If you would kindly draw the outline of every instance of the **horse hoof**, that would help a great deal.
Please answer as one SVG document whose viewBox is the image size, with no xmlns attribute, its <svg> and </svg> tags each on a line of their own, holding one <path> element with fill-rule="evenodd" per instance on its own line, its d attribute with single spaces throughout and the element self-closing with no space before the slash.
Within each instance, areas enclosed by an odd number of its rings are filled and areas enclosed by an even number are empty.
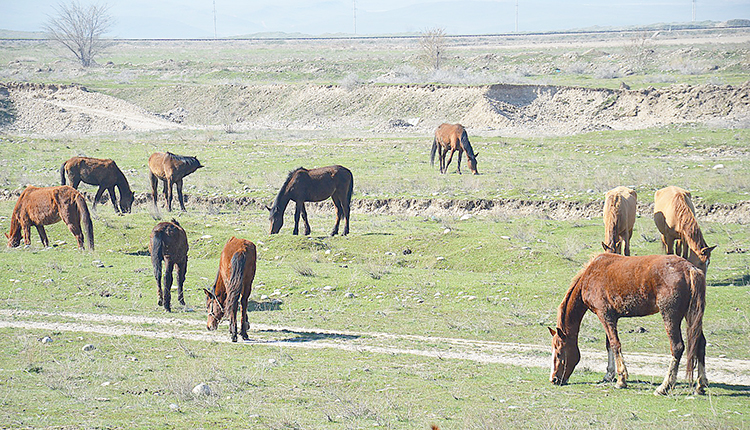
<svg viewBox="0 0 750 430">
<path fill-rule="evenodd" d="M 241 336 L 244 342 L 245 341 L 249 341 L 249 336 L 246 334 Z"/>
<path fill-rule="evenodd" d="M 615 388 L 620 389 L 628 388 L 627 387 L 627 383 L 623 381 L 624 382 L 619 382 L 619 381 L 615 384 Z"/>
<path fill-rule="evenodd" d="M 694 391 L 693 392 L 694 395 L 705 395 L 705 388 L 703 387 L 696 387 Z"/>
<path fill-rule="evenodd" d="M 231 337 L 231 341 L 233 342 L 237 342 L 238 340 L 236 335 L 234 335 Z"/>
<path fill-rule="evenodd" d="M 657 396 L 665 396 L 668 394 L 668 390 L 666 387 L 660 386 L 654 391 L 654 395 Z"/>
<path fill-rule="evenodd" d="M 159 307 L 163 306 L 163 302 L 162 300 L 158 300 L 158 305 Z"/>
</svg>

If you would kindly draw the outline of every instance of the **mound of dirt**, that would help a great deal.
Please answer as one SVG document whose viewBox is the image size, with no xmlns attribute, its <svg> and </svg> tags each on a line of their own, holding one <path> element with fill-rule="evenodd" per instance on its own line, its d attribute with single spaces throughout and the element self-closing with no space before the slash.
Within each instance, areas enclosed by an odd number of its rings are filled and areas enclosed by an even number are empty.
<svg viewBox="0 0 750 430">
<path fill-rule="evenodd" d="M 444 122 L 460 122 L 475 132 L 500 133 L 506 135 L 564 135 L 602 129 L 636 129 L 685 122 L 719 122 L 724 126 L 750 126 L 750 82 L 739 86 L 677 85 L 661 89 L 619 90 L 530 85 L 500 85 L 465 87 L 426 85 L 404 85 L 392 86 L 362 85 L 351 88 L 333 85 L 229 85 L 195 86 L 181 85 L 134 90 L 126 88 L 112 90 L 120 98 L 87 91 L 84 87 L 20 83 L 0 84 L 0 96 L 4 97 L 0 130 L 29 133 L 114 132 L 125 130 L 150 130 L 223 125 L 237 131 L 255 129 L 328 130 L 369 130 L 379 132 L 431 133 L 438 124 Z"/>
<path fill-rule="evenodd" d="M 179 128 L 177 124 L 160 118 L 133 104 L 117 98 L 90 91 L 81 86 L 25 83 L 0 84 L 0 103 L 4 108 L 0 125 L 0 130 L 7 132 L 14 132 L 48 134 L 67 133 L 91 133 L 114 132 L 129 130 L 134 131 L 141 131 Z"/>
</svg>

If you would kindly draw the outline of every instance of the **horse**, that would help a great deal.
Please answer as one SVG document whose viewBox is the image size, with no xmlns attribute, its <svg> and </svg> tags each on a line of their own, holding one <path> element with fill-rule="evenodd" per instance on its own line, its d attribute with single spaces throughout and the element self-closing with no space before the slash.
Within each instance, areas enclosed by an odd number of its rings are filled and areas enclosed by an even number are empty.
<svg viewBox="0 0 750 430">
<path fill-rule="evenodd" d="M 177 220 L 173 219 L 169 222 L 159 222 L 152 230 L 150 235 L 149 250 L 159 295 L 158 306 L 163 306 L 167 312 L 171 312 L 171 288 L 173 280 L 173 267 L 177 267 L 178 300 L 180 304 L 184 306 L 183 286 L 187 269 L 187 255 L 189 247 L 185 231 Z M 166 273 L 164 277 L 164 287 L 162 291 L 162 260 L 166 265 Z"/>
<path fill-rule="evenodd" d="M 474 153 L 473 149 L 469 141 L 468 136 L 464 128 L 461 124 L 451 124 L 443 123 L 436 129 L 431 150 L 431 165 L 434 166 L 434 160 L 436 152 L 438 152 L 440 164 L 440 173 L 446 173 L 447 169 L 451 162 L 454 152 L 458 151 L 458 160 L 457 173 L 461 174 L 460 164 L 462 155 L 466 151 L 467 163 L 472 174 L 478 175 L 477 164 L 476 158 L 479 153 Z M 450 149 L 450 155 L 446 164 L 445 157 Z"/>
<path fill-rule="evenodd" d="M 208 316 L 207 327 L 209 331 L 216 330 L 221 320 L 228 311 L 230 316 L 230 333 L 232 342 L 237 342 L 237 321 L 236 314 L 239 306 L 241 306 L 241 324 L 240 335 L 243 340 L 249 340 L 247 332 L 249 326 L 247 312 L 248 303 L 256 270 L 256 246 L 251 241 L 231 237 L 224 247 L 221 254 L 219 268 L 216 279 L 211 290 L 204 288 Z"/>
<path fill-rule="evenodd" d="M 80 182 L 99 186 L 93 204 L 94 209 L 106 189 L 116 213 L 130 213 L 134 199 L 134 195 L 125 176 L 113 160 L 109 159 L 101 159 L 86 157 L 72 157 L 61 165 L 60 169 L 61 185 L 66 185 L 66 175 L 70 182 L 72 187 L 77 189 Z M 115 194 L 115 186 L 119 191 L 120 196 L 119 209 Z"/>
<path fill-rule="evenodd" d="M 299 233 L 299 220 L 301 216 L 304 221 L 305 227 L 304 235 L 309 235 L 311 230 L 308 220 L 304 203 L 309 201 L 316 202 L 331 198 L 337 210 L 337 218 L 331 236 L 338 234 L 341 218 L 345 219 L 344 235 L 349 234 L 349 224 L 351 200 L 353 192 L 353 177 L 351 171 L 339 165 L 334 165 L 320 168 L 308 169 L 301 167 L 290 172 L 270 208 L 266 206 L 270 213 L 269 218 L 271 222 L 270 234 L 277 234 L 283 225 L 283 218 L 285 210 L 290 200 L 296 201 L 296 208 L 294 217 L 295 223 L 293 231 L 294 236 Z"/>
<path fill-rule="evenodd" d="M 81 227 L 81 221 L 86 229 L 89 250 L 94 250 L 93 225 L 86 201 L 82 194 L 69 185 L 50 187 L 40 187 L 28 186 L 20 195 L 14 208 L 11 218 L 10 232 L 6 234 L 8 247 L 19 247 L 22 234 L 25 245 L 30 246 L 30 229 L 32 225 L 36 227 L 42 243 L 45 247 L 49 247 L 49 241 L 43 226 L 56 223 L 62 220 L 77 239 L 79 248 L 84 249 L 84 238 Z"/>
<path fill-rule="evenodd" d="M 605 200 L 603 212 L 603 220 L 605 228 L 605 240 L 602 244 L 605 251 L 614 253 L 621 254 L 623 241 L 624 243 L 624 255 L 630 256 L 630 240 L 632 236 L 636 216 L 637 200 L 637 195 L 635 191 L 624 186 L 620 186 L 608 191 L 605 195 Z"/>
<path fill-rule="evenodd" d="M 670 255 L 658 255 L 630 257 L 609 253 L 604 253 L 593 257 L 574 278 L 558 309 L 556 329 L 548 328 L 552 336 L 553 363 L 550 382 L 557 385 L 566 384 L 580 358 L 578 339 L 580 325 L 586 311 L 590 310 L 598 316 L 606 332 L 606 346 L 608 354 L 608 363 L 605 381 L 614 381 L 616 370 L 617 388 L 626 388 L 628 374 L 621 352 L 621 346 L 617 331 L 617 322 L 620 317 L 635 317 L 661 313 L 670 342 L 672 358 L 667 375 L 654 394 L 663 396 L 674 386 L 680 360 L 684 351 L 687 351 L 687 377 L 693 383 L 693 370 L 697 367 L 698 380 L 694 393 L 703 394 L 708 384 L 705 372 L 705 355 L 706 341 L 702 328 L 706 290 L 705 273 L 681 257 Z M 681 324 L 683 317 L 687 324 L 687 348 L 683 343 Z"/>
<path fill-rule="evenodd" d="M 654 221 L 661 234 L 662 244 L 666 254 L 677 254 L 685 258 L 705 272 L 710 264 L 710 255 L 715 246 L 708 247 L 704 239 L 695 217 L 695 210 L 691 198 L 691 193 L 674 185 L 655 191 L 654 206 Z"/>
<path fill-rule="evenodd" d="M 148 160 L 149 174 L 152 190 L 152 194 L 154 205 L 157 203 L 157 190 L 158 180 L 163 181 L 163 190 L 167 204 L 167 210 L 171 212 L 172 195 L 172 184 L 176 185 L 177 195 L 182 212 L 186 211 L 184 204 L 184 200 L 182 191 L 183 185 L 183 178 L 200 168 L 204 167 L 196 157 L 176 155 L 170 152 L 163 153 L 158 152 L 151 155 Z"/>
</svg>

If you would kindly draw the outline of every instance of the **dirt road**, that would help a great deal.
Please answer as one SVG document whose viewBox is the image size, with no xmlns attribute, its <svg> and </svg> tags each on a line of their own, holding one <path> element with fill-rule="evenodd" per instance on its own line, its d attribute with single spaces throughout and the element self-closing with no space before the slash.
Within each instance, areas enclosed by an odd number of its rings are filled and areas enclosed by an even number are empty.
<svg viewBox="0 0 750 430">
<path fill-rule="evenodd" d="M 414 335 L 406 335 L 376 332 L 362 332 L 254 324 L 250 324 L 251 341 L 238 343 L 238 347 L 252 347 L 256 345 L 271 345 L 288 348 L 321 349 L 331 348 L 344 351 L 407 355 L 519 366 L 548 368 L 550 364 L 549 346 Z M 155 339 L 178 339 L 202 342 L 230 342 L 225 322 L 218 332 L 206 332 L 204 319 L 195 318 L 188 319 L 174 317 L 155 318 L 138 316 L 110 315 L 58 312 L 19 311 L 0 309 L 0 327 L 42 332 L 57 331 L 88 333 L 111 336 L 129 335 Z M 715 383 L 750 386 L 750 360 L 739 360 L 709 356 L 705 359 L 709 380 Z M 670 356 L 654 354 L 632 353 L 625 351 L 625 358 L 631 375 L 638 375 L 655 383 L 660 382 L 669 364 Z M 586 368 L 603 373 L 606 369 L 606 351 L 583 350 L 579 369 Z"/>
</svg>

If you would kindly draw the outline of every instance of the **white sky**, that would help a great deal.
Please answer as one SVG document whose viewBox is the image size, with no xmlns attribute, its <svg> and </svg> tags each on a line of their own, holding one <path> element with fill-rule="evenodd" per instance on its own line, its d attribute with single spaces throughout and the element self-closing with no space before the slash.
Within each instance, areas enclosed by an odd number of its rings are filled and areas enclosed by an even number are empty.
<svg viewBox="0 0 750 430">
<path fill-rule="evenodd" d="M 515 0 L 216 0 L 216 32 L 219 38 L 265 32 L 305 33 L 314 35 L 329 33 L 354 33 L 354 1 L 356 1 L 356 34 L 380 34 L 414 32 L 441 26 L 450 34 L 510 33 L 515 30 Z M 692 0 L 622 0 L 518 0 L 518 31 L 549 31 L 601 26 L 643 25 L 664 22 L 688 22 L 692 20 Z M 128 38 L 198 38 L 214 36 L 213 0 L 101 0 L 111 6 L 110 13 L 116 22 L 109 36 Z M 0 30 L 39 31 L 59 1 L 45 0 L 0 0 Z M 696 5 L 696 20 L 724 21 L 735 18 L 750 19 L 750 0 L 697 0 Z M 92 0 L 79 0 L 83 4 L 90 4 Z"/>
</svg>

